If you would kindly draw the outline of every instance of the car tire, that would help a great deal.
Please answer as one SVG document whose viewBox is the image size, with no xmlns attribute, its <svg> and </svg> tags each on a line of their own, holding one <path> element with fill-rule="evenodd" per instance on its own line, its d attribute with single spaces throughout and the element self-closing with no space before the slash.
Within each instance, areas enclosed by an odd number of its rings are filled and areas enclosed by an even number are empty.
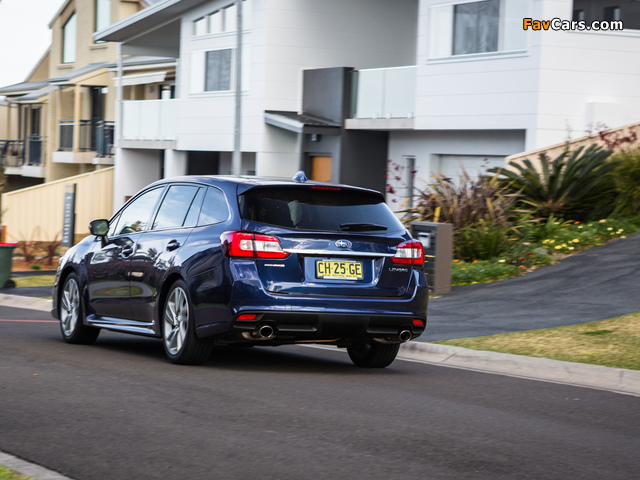
<svg viewBox="0 0 640 480">
<path fill-rule="evenodd" d="M 59 296 L 59 309 L 60 327 L 63 339 L 68 343 L 73 344 L 91 344 L 95 342 L 100 332 L 100 329 L 84 325 L 84 308 L 77 275 L 71 272 L 66 278 Z"/>
<path fill-rule="evenodd" d="M 178 280 L 171 287 L 165 301 L 162 316 L 163 341 L 166 354 L 172 363 L 186 365 L 194 365 L 201 364 L 209 358 L 212 350 L 212 343 L 198 338 L 196 334 L 192 307 L 187 286 L 182 280 Z"/>
<path fill-rule="evenodd" d="M 371 368 L 384 368 L 391 364 L 395 359 L 399 350 L 400 344 L 377 344 L 355 344 L 347 347 L 347 351 L 352 362 L 358 367 Z"/>
</svg>

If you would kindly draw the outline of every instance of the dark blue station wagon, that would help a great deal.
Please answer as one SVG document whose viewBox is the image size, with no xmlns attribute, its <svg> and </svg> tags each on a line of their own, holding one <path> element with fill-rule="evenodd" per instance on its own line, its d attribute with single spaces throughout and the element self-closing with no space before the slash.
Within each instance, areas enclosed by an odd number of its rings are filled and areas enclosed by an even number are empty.
<svg viewBox="0 0 640 480">
<path fill-rule="evenodd" d="M 127 203 L 109 220 L 93 220 L 90 225 L 91 235 L 72 248 L 62 258 L 56 275 L 52 315 L 60 320 L 62 336 L 69 343 L 93 343 L 102 329 L 162 338 L 167 356 L 176 364 L 197 364 L 206 361 L 214 344 L 274 346 L 299 343 L 318 343 L 346 348 L 354 364 L 363 367 L 386 367 L 395 359 L 400 344 L 421 335 L 426 325 L 428 290 L 423 268 L 423 250 L 389 209 L 381 193 L 356 187 L 299 180 L 228 176 L 190 176 L 162 180 L 147 186 Z"/>
</svg>

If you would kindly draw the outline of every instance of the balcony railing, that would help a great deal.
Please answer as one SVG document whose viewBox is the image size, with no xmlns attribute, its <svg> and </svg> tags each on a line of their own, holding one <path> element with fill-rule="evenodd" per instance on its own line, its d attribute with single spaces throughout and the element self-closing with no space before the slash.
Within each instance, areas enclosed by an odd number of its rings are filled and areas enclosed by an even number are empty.
<svg viewBox="0 0 640 480">
<path fill-rule="evenodd" d="M 351 118 L 374 119 L 381 118 L 385 119 L 398 118 L 413 118 L 415 110 L 416 82 L 417 66 L 412 66 L 400 67 L 359 70 L 353 72 L 353 96 Z"/>
<path fill-rule="evenodd" d="M 109 156 L 113 155 L 113 140 L 114 122 L 108 121 L 79 120 L 79 127 L 78 151 L 84 152 L 91 151 L 96 151 L 99 156 Z M 74 139 L 76 124 L 73 120 L 61 120 L 59 123 L 59 151 L 74 151 Z"/>
<path fill-rule="evenodd" d="M 43 139 L 41 136 L 31 135 L 28 140 L 29 147 L 28 148 L 28 165 L 38 166 L 42 165 L 42 153 Z"/>
<path fill-rule="evenodd" d="M 113 156 L 114 136 L 114 122 L 110 121 L 100 121 L 97 126 L 96 133 L 96 149 L 98 156 Z"/>
<path fill-rule="evenodd" d="M 24 163 L 24 140 L 0 140 L 0 165 L 7 167 L 21 167 Z"/>
<path fill-rule="evenodd" d="M 123 102 L 123 114 L 122 133 L 121 135 L 123 140 L 140 140 L 169 141 L 176 140 L 177 136 L 178 112 L 178 104 L 176 99 L 169 99 L 167 100 L 147 100 L 127 101 Z"/>
</svg>

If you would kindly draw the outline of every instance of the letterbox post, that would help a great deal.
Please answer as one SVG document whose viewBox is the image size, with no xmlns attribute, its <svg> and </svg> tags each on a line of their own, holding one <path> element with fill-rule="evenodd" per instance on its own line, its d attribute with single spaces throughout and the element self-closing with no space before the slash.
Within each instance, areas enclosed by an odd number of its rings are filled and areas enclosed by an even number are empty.
<svg viewBox="0 0 640 480">
<path fill-rule="evenodd" d="M 453 225 L 448 223 L 420 222 L 413 222 L 410 224 L 412 236 L 422 243 L 424 251 L 424 269 L 431 291 L 436 294 L 442 294 L 451 292 L 451 268 L 453 257 Z"/>
</svg>

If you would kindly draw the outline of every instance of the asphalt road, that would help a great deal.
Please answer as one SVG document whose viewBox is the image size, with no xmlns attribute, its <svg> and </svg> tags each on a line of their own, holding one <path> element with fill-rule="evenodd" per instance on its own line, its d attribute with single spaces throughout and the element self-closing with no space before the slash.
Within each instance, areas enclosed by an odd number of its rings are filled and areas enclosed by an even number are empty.
<svg viewBox="0 0 640 480">
<path fill-rule="evenodd" d="M 487 284 L 453 287 L 452 293 L 431 300 L 429 304 L 427 328 L 418 341 L 433 341 L 570 325 L 615 317 L 640 310 L 640 233 L 624 239 L 618 239 L 571 256 L 556 265 L 542 267 L 521 277 Z"/>
<path fill-rule="evenodd" d="M 94 346 L 73 346 L 62 343 L 56 323 L 49 323 L 47 313 L 0 307 L 0 384 L 0 450 L 45 466 L 79 480 L 122 479 L 304 479 L 309 478 L 436 479 L 635 479 L 640 468 L 640 398 L 632 396 L 398 360 L 385 370 L 366 370 L 353 367 L 344 352 L 299 346 L 243 349 L 219 348 L 204 367 L 182 367 L 167 363 L 160 341 L 103 332 Z"/>
</svg>

